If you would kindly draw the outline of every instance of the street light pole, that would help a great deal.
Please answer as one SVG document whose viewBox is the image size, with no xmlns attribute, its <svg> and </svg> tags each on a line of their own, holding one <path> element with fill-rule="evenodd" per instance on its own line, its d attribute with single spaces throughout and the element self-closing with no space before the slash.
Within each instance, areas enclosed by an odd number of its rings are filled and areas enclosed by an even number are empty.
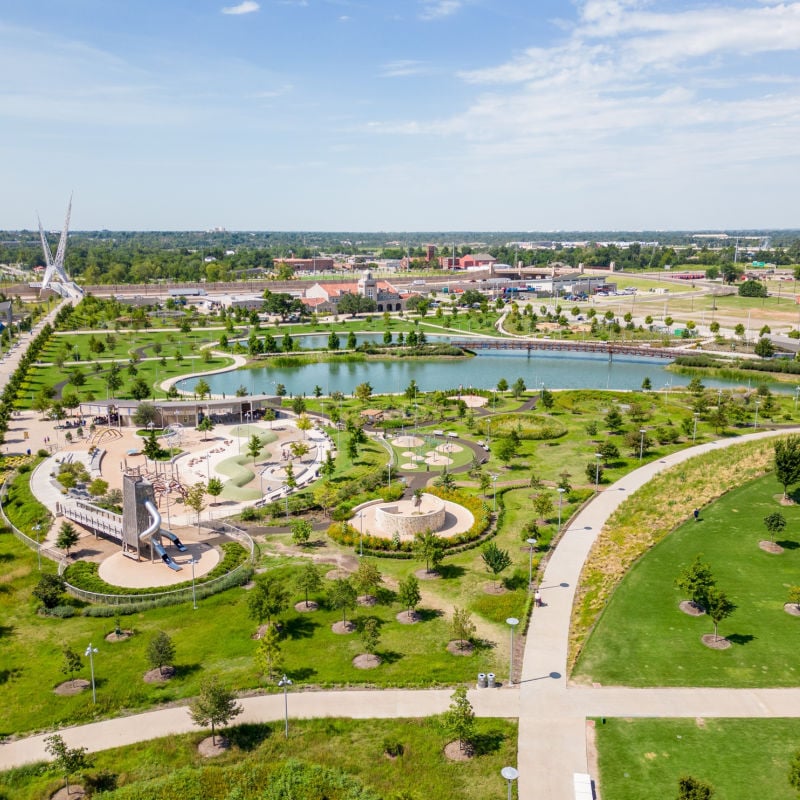
<svg viewBox="0 0 800 800">
<path fill-rule="evenodd" d="M 359 512 L 360 526 L 360 538 L 359 557 L 363 559 L 363 520 L 364 514 L 363 510 Z"/>
<path fill-rule="evenodd" d="M 511 643 L 510 660 L 509 685 L 513 685 L 514 681 L 513 677 L 514 667 L 514 628 L 519 622 L 518 618 L 510 617 L 506 619 L 506 623 L 510 626 L 510 639 Z"/>
<path fill-rule="evenodd" d="M 697 426 L 698 416 L 697 414 L 694 414 L 694 418 L 693 437 L 693 444 L 695 443 L 696 439 Z"/>
<path fill-rule="evenodd" d="M 760 402 L 759 400 L 755 400 L 755 411 L 754 426 L 754 430 L 757 430 L 758 426 L 758 410 Z"/>
<path fill-rule="evenodd" d="M 599 489 L 599 471 L 600 461 L 602 457 L 602 453 L 595 453 L 596 463 L 595 488 L 596 493 Z"/>
<path fill-rule="evenodd" d="M 557 490 L 559 494 L 558 519 L 558 535 L 561 531 L 561 524 L 562 504 L 564 492 L 567 491 L 563 487 L 559 487 Z"/>
<path fill-rule="evenodd" d="M 498 479 L 499 475 L 491 474 L 491 478 L 493 482 L 493 513 L 496 513 L 496 483 Z"/>
<path fill-rule="evenodd" d="M 538 541 L 534 538 L 529 538 L 526 540 L 530 547 L 529 558 L 529 583 L 528 581 L 529 591 L 530 591 L 532 583 L 532 559 L 535 546 Z"/>
<path fill-rule="evenodd" d="M 794 407 L 795 413 L 797 412 L 798 398 L 800 395 L 800 386 L 797 386 L 795 390 L 795 402 Z"/>
<path fill-rule="evenodd" d="M 96 688 L 93 661 L 93 655 L 98 653 L 98 649 L 93 647 L 90 642 L 84 654 L 89 658 L 92 690 L 93 703 L 96 704 Z"/>
<path fill-rule="evenodd" d="M 643 456 L 643 452 L 644 436 L 646 431 L 643 427 L 640 431 L 640 452 L 639 459 L 641 463 Z"/>
<path fill-rule="evenodd" d="M 288 687 L 292 685 L 292 681 L 284 674 L 278 684 L 278 686 L 283 688 L 285 705 L 285 738 L 288 738 Z"/>
<path fill-rule="evenodd" d="M 195 585 L 195 560 L 192 556 L 189 561 L 191 566 L 192 576 L 192 586 L 193 608 L 195 610 L 197 610 L 196 594 Z"/>
<path fill-rule="evenodd" d="M 512 782 L 517 779 L 519 775 L 518 771 L 515 767 L 507 766 L 502 768 L 501 773 L 502 777 L 507 780 L 507 800 L 512 800 Z"/>
</svg>

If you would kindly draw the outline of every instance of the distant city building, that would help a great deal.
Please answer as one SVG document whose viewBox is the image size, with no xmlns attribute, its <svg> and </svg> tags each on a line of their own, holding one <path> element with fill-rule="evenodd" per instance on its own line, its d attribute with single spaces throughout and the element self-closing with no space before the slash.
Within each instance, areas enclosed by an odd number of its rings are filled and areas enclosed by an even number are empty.
<svg viewBox="0 0 800 800">
<path fill-rule="evenodd" d="M 349 294 L 361 295 L 375 301 L 379 312 L 405 310 L 407 300 L 411 295 L 401 293 L 388 281 L 375 279 L 369 270 L 365 270 L 358 281 L 335 283 L 315 284 L 307 290 L 302 301 L 306 306 L 316 311 L 326 313 L 336 313 L 338 304 L 343 296 Z"/>
<path fill-rule="evenodd" d="M 310 273 L 328 271 L 334 270 L 334 259 L 327 257 L 315 257 L 313 258 L 287 258 L 277 259 L 275 263 L 276 268 L 282 265 L 290 266 L 295 272 L 306 272 Z"/>
</svg>

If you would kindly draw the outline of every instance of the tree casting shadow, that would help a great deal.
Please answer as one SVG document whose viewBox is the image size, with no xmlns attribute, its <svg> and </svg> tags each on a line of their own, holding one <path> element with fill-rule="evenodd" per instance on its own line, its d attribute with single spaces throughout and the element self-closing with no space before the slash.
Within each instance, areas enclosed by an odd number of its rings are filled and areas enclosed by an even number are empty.
<svg viewBox="0 0 800 800">
<path fill-rule="evenodd" d="M 756 637 L 750 634 L 730 634 L 724 637 L 733 644 L 742 645 L 748 644 L 753 641 Z"/>
<path fill-rule="evenodd" d="M 313 637 L 316 629 L 319 628 L 319 624 L 315 622 L 307 616 L 300 616 L 289 619 L 283 623 L 283 631 L 286 636 L 294 640 L 309 638 Z"/>
<path fill-rule="evenodd" d="M 248 752 L 256 749 L 259 745 L 272 736 L 273 732 L 269 725 L 263 724 L 241 724 L 227 730 L 226 735 L 231 744 L 243 751 Z"/>
</svg>

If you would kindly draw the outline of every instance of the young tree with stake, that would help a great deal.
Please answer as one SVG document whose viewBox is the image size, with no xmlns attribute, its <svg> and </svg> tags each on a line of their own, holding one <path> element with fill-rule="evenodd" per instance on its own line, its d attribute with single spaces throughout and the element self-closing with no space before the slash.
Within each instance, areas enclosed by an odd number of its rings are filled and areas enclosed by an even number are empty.
<svg viewBox="0 0 800 800">
<path fill-rule="evenodd" d="M 235 694 L 224 687 L 216 676 L 211 676 L 202 682 L 199 695 L 193 700 L 190 706 L 190 714 L 194 723 L 201 726 L 211 725 L 212 745 L 216 745 L 215 730 L 217 726 L 223 726 L 242 712 L 242 707 L 237 704 Z"/>
</svg>

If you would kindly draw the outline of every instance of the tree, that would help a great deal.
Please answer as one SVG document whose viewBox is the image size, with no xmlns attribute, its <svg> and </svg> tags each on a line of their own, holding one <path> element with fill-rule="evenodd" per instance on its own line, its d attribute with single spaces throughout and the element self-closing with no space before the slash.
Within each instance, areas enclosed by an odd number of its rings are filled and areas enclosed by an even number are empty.
<svg viewBox="0 0 800 800">
<path fill-rule="evenodd" d="M 774 441 L 774 456 L 776 475 L 784 490 L 784 500 L 787 496 L 788 488 L 800 481 L 800 436 L 793 435 Z"/>
<path fill-rule="evenodd" d="M 100 478 L 96 478 L 91 481 L 87 487 L 89 494 L 93 497 L 99 497 L 106 494 L 109 485 L 108 482 Z"/>
<path fill-rule="evenodd" d="M 63 660 L 61 671 L 63 674 L 68 675 L 70 680 L 74 680 L 74 674 L 82 669 L 83 662 L 79 653 L 73 650 L 67 645 L 62 648 Z"/>
<path fill-rule="evenodd" d="M 211 676 L 201 683 L 199 695 L 192 702 L 190 706 L 190 713 L 193 723 L 202 726 L 211 725 L 212 739 L 212 745 L 215 745 L 215 726 L 223 726 L 242 712 L 242 707 L 236 703 L 235 693 L 223 687 L 217 676 Z"/>
<path fill-rule="evenodd" d="M 550 410 L 554 404 L 554 398 L 553 393 L 546 389 L 547 388 L 542 388 L 540 395 L 540 400 L 543 406 L 546 410 Z"/>
<path fill-rule="evenodd" d="M 488 571 L 494 576 L 496 586 L 497 577 L 506 569 L 511 565 L 512 561 L 509 551 L 499 548 L 494 541 L 488 543 L 482 548 L 481 557 Z"/>
<path fill-rule="evenodd" d="M 145 437 L 144 443 L 142 447 L 142 452 L 146 457 L 152 461 L 154 461 L 160 458 L 164 455 L 165 451 L 158 442 L 158 438 L 154 430 L 150 430 Z"/>
<path fill-rule="evenodd" d="M 652 385 L 651 381 L 649 377 L 645 377 L 642 382 L 641 387 L 643 391 L 649 391 L 652 389 Z"/>
<path fill-rule="evenodd" d="M 496 386 L 498 392 L 502 393 L 507 391 L 509 387 L 507 380 L 505 378 L 501 378 L 497 383 L 497 388 Z"/>
<path fill-rule="evenodd" d="M 687 390 L 694 395 L 697 396 L 701 395 L 706 388 L 699 377 L 696 376 L 691 378 L 690 382 L 687 386 Z"/>
<path fill-rule="evenodd" d="M 607 413 L 604 419 L 607 428 L 614 433 L 619 433 L 623 427 L 623 419 L 619 411 L 616 407 L 612 407 Z"/>
<path fill-rule="evenodd" d="M 602 466 L 594 461 L 588 461 L 585 468 L 585 473 L 588 480 L 593 483 L 596 481 L 599 485 L 603 480 L 604 470 Z"/>
<path fill-rule="evenodd" d="M 280 635 L 276 627 L 270 626 L 265 632 L 259 641 L 256 651 L 256 664 L 259 672 L 265 676 L 267 680 L 271 681 L 281 674 L 283 668 L 280 641 Z"/>
<path fill-rule="evenodd" d="M 138 426 L 145 427 L 151 424 L 157 424 L 159 417 L 159 412 L 154 404 L 146 402 L 141 402 L 132 415 L 132 421 Z"/>
<path fill-rule="evenodd" d="M 423 533 L 416 533 L 413 545 L 413 552 L 416 557 L 425 562 L 427 573 L 434 572 L 441 562 L 443 558 L 443 548 L 441 540 L 435 533 L 428 529 Z"/>
<path fill-rule="evenodd" d="M 631 430 L 625 435 L 624 442 L 630 453 L 634 456 L 641 454 L 643 456 L 648 454 L 653 445 L 653 441 L 647 433 L 642 434 L 639 430 Z"/>
<path fill-rule="evenodd" d="M 45 608 L 49 609 L 54 607 L 60 603 L 63 594 L 65 590 L 65 581 L 61 576 L 47 573 L 42 575 L 37 584 L 32 591 L 33 596 L 40 600 Z"/>
<path fill-rule="evenodd" d="M 786 519 L 782 513 L 778 511 L 776 511 L 764 517 L 763 522 L 770 536 L 771 541 L 774 542 L 777 534 L 781 532 L 786 526 Z"/>
<path fill-rule="evenodd" d="M 541 492 L 534 495 L 532 504 L 534 509 L 538 516 L 539 520 L 544 521 L 553 513 L 554 507 L 552 499 L 549 493 L 545 492 Z"/>
<path fill-rule="evenodd" d="M 504 465 L 508 466 L 512 459 L 518 455 L 519 449 L 519 440 L 509 436 L 507 437 L 502 437 L 495 445 L 494 451 L 498 458 Z"/>
<path fill-rule="evenodd" d="M 713 787 L 709 784 L 691 776 L 682 776 L 678 782 L 679 794 L 676 800 L 710 800 L 714 793 Z"/>
<path fill-rule="evenodd" d="M 285 469 L 285 479 L 286 487 L 291 490 L 297 488 L 297 482 L 295 476 L 292 462 L 287 462 Z"/>
<path fill-rule="evenodd" d="M 304 413 L 300 412 L 300 415 L 296 421 L 297 428 L 303 432 L 304 439 L 308 431 L 312 428 L 313 424 L 310 418 Z"/>
<path fill-rule="evenodd" d="M 194 388 L 194 392 L 200 400 L 204 399 L 205 397 L 210 395 L 210 387 L 205 379 L 200 379 L 197 383 Z"/>
<path fill-rule="evenodd" d="M 262 451 L 262 443 L 260 438 L 257 434 L 253 434 L 248 441 L 247 448 L 247 452 L 253 459 L 253 463 L 255 466 L 256 459 Z"/>
<path fill-rule="evenodd" d="M 328 338 L 328 350 L 335 351 L 339 349 L 340 345 L 340 340 L 337 334 L 332 330 Z"/>
<path fill-rule="evenodd" d="M 405 397 L 409 400 L 415 400 L 419 389 L 418 385 L 415 380 L 412 379 L 409 384 L 406 388 L 404 392 Z"/>
<path fill-rule="evenodd" d="M 173 665 L 175 658 L 176 652 L 174 644 L 170 636 L 163 631 L 158 631 L 150 640 L 148 645 L 147 654 L 148 661 L 151 669 L 158 669 L 161 674 L 164 675 L 164 667 Z"/>
<path fill-rule="evenodd" d="M 421 594 L 417 577 L 412 574 L 405 579 L 400 581 L 398 589 L 398 597 L 399 601 L 407 610 L 410 619 L 415 609 L 421 601 Z"/>
<path fill-rule="evenodd" d="M 224 486 L 221 479 L 215 477 L 209 479 L 205 490 L 207 494 L 216 499 L 222 492 L 224 488 Z"/>
<path fill-rule="evenodd" d="M 296 581 L 296 585 L 298 589 L 304 592 L 306 609 L 309 607 L 309 592 L 318 592 L 322 585 L 322 579 L 320 569 L 314 562 L 309 560 L 304 565 L 298 575 Z"/>
<path fill-rule="evenodd" d="M 183 502 L 197 514 L 197 521 L 198 533 L 200 526 L 200 515 L 205 506 L 204 502 L 205 498 L 206 488 L 202 482 L 197 482 L 188 490 Z"/>
<path fill-rule="evenodd" d="M 357 385 L 354 391 L 355 397 L 362 402 L 366 402 L 372 396 L 373 388 L 369 382 L 364 382 Z"/>
<path fill-rule="evenodd" d="M 513 396 L 518 400 L 526 390 L 526 385 L 524 380 L 522 377 L 518 377 L 512 385 L 511 389 Z"/>
<path fill-rule="evenodd" d="M 459 741 L 459 746 L 462 751 L 474 736 L 474 711 L 467 697 L 466 687 L 461 686 L 457 688 L 451 696 L 451 704 L 448 710 L 442 716 L 442 723 L 448 733 Z"/>
<path fill-rule="evenodd" d="M 197 426 L 197 430 L 203 432 L 203 440 L 206 441 L 207 439 L 207 433 L 214 429 L 214 424 L 209 416 L 206 414 Z"/>
<path fill-rule="evenodd" d="M 346 620 L 347 611 L 355 607 L 357 598 L 357 593 L 349 579 L 340 578 L 335 580 L 329 590 L 328 597 L 328 602 L 332 608 L 342 611 L 343 617 L 343 624 L 346 624 Z"/>
<path fill-rule="evenodd" d="M 491 487 L 491 479 L 489 475 L 484 472 L 480 472 L 478 479 L 481 492 L 484 496 L 488 496 L 488 492 Z"/>
<path fill-rule="evenodd" d="M 306 545 L 309 541 L 313 530 L 311 523 L 303 519 L 296 519 L 291 524 L 292 539 L 295 545 L 302 546 Z"/>
<path fill-rule="evenodd" d="M 476 635 L 476 627 L 472 619 L 470 612 L 465 608 L 454 607 L 451 627 L 453 636 L 458 642 L 459 649 L 464 649 L 465 645 Z"/>
<path fill-rule="evenodd" d="M 382 575 L 376 565 L 370 560 L 362 559 L 356 572 L 351 579 L 353 585 L 357 592 L 364 595 L 372 596 L 377 592 L 378 588 L 383 581 Z"/>
<path fill-rule="evenodd" d="M 249 616 L 259 624 L 266 620 L 267 624 L 271 626 L 272 620 L 289 606 L 290 595 L 283 581 L 278 577 L 270 573 L 266 573 L 257 577 L 254 585 L 248 596 L 247 604 Z"/>
<path fill-rule="evenodd" d="M 131 384 L 130 391 L 131 396 L 137 401 L 141 401 L 151 395 L 151 387 L 143 377 L 136 377 Z"/>
<path fill-rule="evenodd" d="M 303 415 L 306 410 L 307 406 L 305 399 L 301 396 L 297 396 L 292 399 L 292 409 L 295 414 L 299 415 Z M 297 422 L 299 423 L 299 418 Z"/>
<path fill-rule="evenodd" d="M 738 290 L 739 296 L 750 297 L 756 297 L 763 298 L 767 297 L 767 287 L 759 281 L 755 280 L 746 280 L 739 285 Z"/>
<path fill-rule="evenodd" d="M 44 738 L 45 750 L 54 760 L 55 767 L 64 775 L 67 793 L 70 794 L 69 775 L 92 765 L 86 754 L 88 750 L 84 747 L 68 748 L 61 735 L 55 734 Z"/>
<path fill-rule="evenodd" d="M 796 607 L 800 612 L 800 585 L 795 586 L 791 586 L 789 589 L 787 599 L 788 597 L 788 603 L 796 606 Z"/>
<path fill-rule="evenodd" d="M 705 602 L 705 609 L 714 624 L 714 637 L 717 641 L 719 637 L 717 631 L 719 622 L 729 617 L 736 609 L 736 605 L 728 598 L 726 594 L 715 587 L 711 587 L 706 593 Z"/>
<path fill-rule="evenodd" d="M 360 637 L 365 650 L 370 655 L 374 654 L 380 642 L 380 634 L 379 623 L 377 619 L 373 617 L 369 617 L 364 621 L 360 631 Z"/>
<path fill-rule="evenodd" d="M 320 472 L 326 480 L 330 481 L 334 474 L 336 468 L 334 458 L 331 450 L 326 450 L 325 458 L 320 467 Z"/>
<path fill-rule="evenodd" d="M 63 522 L 60 527 L 56 543 L 58 548 L 65 550 L 67 557 L 69 557 L 71 548 L 77 544 L 79 540 L 79 536 L 74 526 L 68 522 Z"/>
<path fill-rule="evenodd" d="M 701 561 L 702 556 L 698 555 L 690 566 L 684 568 L 675 581 L 675 586 L 686 593 L 693 604 L 707 611 L 707 598 L 709 593 L 715 586 L 715 581 L 709 565 Z"/>
<path fill-rule="evenodd" d="M 350 330 L 348 334 L 348 340 L 347 338 L 346 348 L 349 350 L 355 350 L 357 346 L 357 340 L 354 331 Z"/>
</svg>

